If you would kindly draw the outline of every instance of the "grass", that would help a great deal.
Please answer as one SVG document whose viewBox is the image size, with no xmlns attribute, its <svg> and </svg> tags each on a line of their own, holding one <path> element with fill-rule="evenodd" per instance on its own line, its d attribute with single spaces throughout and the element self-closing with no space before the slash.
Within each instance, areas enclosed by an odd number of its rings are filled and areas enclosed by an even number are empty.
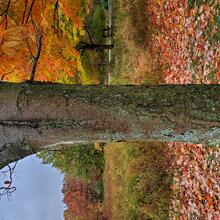
<svg viewBox="0 0 220 220">
<path fill-rule="evenodd" d="M 127 153 L 128 148 L 129 148 L 128 144 L 116 143 L 111 143 L 106 146 L 104 151 L 105 159 L 104 183 L 105 185 L 105 201 L 104 199 L 105 215 L 110 219 L 129 219 L 129 211 L 128 207 L 129 205 L 129 201 L 127 197 L 127 192 L 126 187 L 128 180 L 128 176 L 127 172 L 129 164 L 129 156 Z"/>
<path fill-rule="evenodd" d="M 113 143 L 108 145 L 105 149 L 105 161 L 106 165 L 104 174 L 105 192 L 105 208 L 106 214 L 109 219 L 141 219 L 152 220 L 157 219 L 162 220 L 168 219 L 169 204 L 171 197 L 171 177 L 167 171 L 170 159 L 166 151 L 166 145 L 159 143 L 143 143 L 127 142 L 125 143 Z"/>
<path fill-rule="evenodd" d="M 202 7 L 200 6 L 204 3 L 212 5 L 211 4 L 216 0 L 188 0 L 187 4 L 188 2 L 188 7 L 191 8 L 196 7 L 194 6 L 198 7 Z"/>
<path fill-rule="evenodd" d="M 149 46 L 149 41 L 150 43 L 152 33 L 155 31 L 148 26 L 148 19 L 147 15 L 143 10 L 146 6 L 146 2 L 143 0 L 124 0 L 126 1 L 113 0 L 114 26 L 114 47 L 113 52 L 112 75 L 112 84 L 158 84 L 161 80 L 161 71 L 156 60 L 151 53 Z"/>
</svg>

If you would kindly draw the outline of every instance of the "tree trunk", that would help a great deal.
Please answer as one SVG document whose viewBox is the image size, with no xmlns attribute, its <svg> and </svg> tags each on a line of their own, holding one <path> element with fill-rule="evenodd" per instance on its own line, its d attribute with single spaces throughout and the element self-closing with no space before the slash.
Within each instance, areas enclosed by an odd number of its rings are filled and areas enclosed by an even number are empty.
<svg viewBox="0 0 220 220">
<path fill-rule="evenodd" d="M 93 50 L 97 49 L 100 50 L 109 49 L 113 49 L 114 45 L 110 45 L 96 44 L 89 44 L 84 47 L 86 50 Z"/>
<path fill-rule="evenodd" d="M 99 44 L 88 43 L 81 41 L 80 41 L 78 45 L 75 48 L 79 51 L 93 50 L 97 50 L 102 51 L 106 49 L 113 49 L 114 47 L 114 46 L 112 43 L 111 45 Z"/>
<path fill-rule="evenodd" d="M 0 83 L 0 165 L 7 163 L 42 149 L 53 149 L 59 146 L 91 142 L 104 142 L 128 140 L 139 141 L 177 141 L 194 143 L 213 144 L 220 144 L 220 85 L 170 85 L 148 86 L 84 86 L 53 84 L 22 84 Z"/>
</svg>

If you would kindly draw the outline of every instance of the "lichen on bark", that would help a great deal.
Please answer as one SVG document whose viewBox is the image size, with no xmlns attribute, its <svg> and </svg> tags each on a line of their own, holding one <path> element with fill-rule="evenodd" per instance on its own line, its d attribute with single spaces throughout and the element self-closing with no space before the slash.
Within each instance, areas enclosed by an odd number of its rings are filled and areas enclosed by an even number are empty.
<svg viewBox="0 0 220 220">
<path fill-rule="evenodd" d="M 36 83 L 28 84 L 0 83 L 0 118 L 1 134 L 0 146 L 7 144 L 17 144 L 21 147 L 24 143 L 33 148 L 39 150 L 45 146 L 53 146 L 57 143 L 100 142 L 105 142 L 126 140 L 135 141 L 181 141 L 193 143 L 216 144 L 220 143 L 220 85 L 173 85 L 141 86 L 84 86 Z"/>
</svg>

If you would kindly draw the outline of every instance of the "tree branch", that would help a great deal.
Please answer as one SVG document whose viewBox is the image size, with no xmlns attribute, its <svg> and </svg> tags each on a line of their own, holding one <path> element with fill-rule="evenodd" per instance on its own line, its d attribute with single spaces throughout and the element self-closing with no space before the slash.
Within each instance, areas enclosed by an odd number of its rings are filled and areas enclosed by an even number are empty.
<svg viewBox="0 0 220 220">
<path fill-rule="evenodd" d="M 9 74 L 13 73 L 16 67 L 16 65 L 13 70 L 2 75 L 0 82 L 1 83 L 4 79 L 5 76 Z"/>
<path fill-rule="evenodd" d="M 22 18 L 22 25 L 24 22 L 26 13 L 28 0 L 25 0 L 25 7 Z"/>
<path fill-rule="evenodd" d="M 9 164 L 7 166 L 8 170 L 4 170 L 3 169 L 2 174 L 7 175 L 8 175 L 8 178 L 5 182 L 4 180 L 4 184 L 5 186 L 0 187 L 0 199 L 5 195 L 7 195 L 8 200 L 11 195 L 11 193 L 13 193 L 16 189 L 16 187 L 11 185 L 14 183 L 13 182 L 13 180 L 12 176 L 16 167 L 17 163 L 16 161 L 12 168 Z"/>
<path fill-rule="evenodd" d="M 5 10 L 3 10 L 3 11 L 0 15 L 0 17 L 4 15 L 5 19 L 5 31 L 7 29 L 8 25 L 8 13 L 10 6 L 11 0 L 8 0 L 7 6 Z"/>
<path fill-rule="evenodd" d="M 32 70 L 29 82 L 33 82 L 34 80 L 35 75 L 38 62 L 40 57 L 42 46 L 42 41 L 43 37 L 42 34 L 42 30 L 40 26 L 37 27 L 37 26 L 33 19 L 32 15 L 31 13 L 31 18 L 32 24 L 35 30 L 36 36 L 36 52 L 37 50 L 36 56 L 34 56 L 32 55 L 34 63 L 33 62 Z"/>
<path fill-rule="evenodd" d="M 27 38 L 25 38 L 26 43 L 29 51 L 31 55 L 31 57 L 35 58 L 34 57 L 34 56 L 32 52 Z"/>
<path fill-rule="evenodd" d="M 86 27 L 85 28 L 85 29 L 88 34 L 90 41 L 91 44 L 94 44 L 92 38 L 91 34 L 90 33 Z"/>
<path fill-rule="evenodd" d="M 25 24 L 27 24 L 30 16 L 31 16 L 33 7 L 35 2 L 35 0 L 32 0 L 32 2 L 29 9 L 28 14 L 26 19 Z"/>
<path fill-rule="evenodd" d="M 54 17 L 53 15 L 54 28 L 56 31 L 56 28 L 59 29 L 59 19 L 58 12 L 59 4 L 59 0 L 56 0 L 54 8 Z M 57 21 L 57 26 L 56 23 L 56 19 Z"/>
</svg>

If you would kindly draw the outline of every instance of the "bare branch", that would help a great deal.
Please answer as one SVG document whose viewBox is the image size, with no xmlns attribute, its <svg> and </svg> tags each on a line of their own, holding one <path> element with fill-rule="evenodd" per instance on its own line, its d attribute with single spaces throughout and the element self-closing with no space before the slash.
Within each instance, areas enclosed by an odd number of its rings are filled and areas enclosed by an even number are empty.
<svg viewBox="0 0 220 220">
<path fill-rule="evenodd" d="M 16 65 L 13 70 L 2 75 L 0 82 L 1 83 L 4 79 L 5 76 L 9 74 L 13 73 L 16 67 Z M 3 54 L 2 53 L 2 55 L 3 55 Z"/>
<path fill-rule="evenodd" d="M 6 195 L 8 199 L 8 201 L 11 195 L 16 189 L 16 187 L 11 185 L 13 184 L 13 180 L 12 176 L 16 167 L 17 163 L 16 161 L 12 168 L 10 165 L 7 165 L 8 170 L 3 170 L 2 173 L 3 174 L 8 176 L 8 178 L 5 182 L 4 180 L 4 186 L 0 187 L 0 199 L 5 195 Z"/>
<path fill-rule="evenodd" d="M 29 9 L 28 14 L 26 19 L 25 24 L 27 24 L 30 17 L 32 13 L 33 5 L 34 7 L 35 0 L 32 0 L 32 2 Z"/>
<path fill-rule="evenodd" d="M 28 63 L 28 64 L 26 72 L 26 79 L 29 73 L 29 68 L 31 64 L 34 60 L 34 56 L 33 55 L 31 59 Z"/>
<path fill-rule="evenodd" d="M 5 31 L 7 29 L 8 25 L 8 13 L 10 6 L 11 0 L 8 0 L 7 5 L 5 10 L 1 8 L 2 12 L 3 11 L 0 15 L 0 17 L 4 15 L 5 19 Z"/>
<path fill-rule="evenodd" d="M 37 51 L 35 56 L 32 55 L 33 60 L 33 64 L 30 78 L 29 82 L 33 82 L 34 80 L 35 75 L 38 62 L 40 57 L 42 46 L 42 38 L 43 40 L 42 30 L 40 26 L 37 26 L 33 18 L 32 13 L 30 15 L 31 17 L 31 21 L 35 31 L 36 37 L 36 51 Z"/>
<path fill-rule="evenodd" d="M 5 31 L 7 29 L 8 25 L 8 16 L 7 16 L 10 5 L 11 0 L 9 0 L 7 6 L 5 14 Z"/>
<path fill-rule="evenodd" d="M 32 52 L 27 38 L 25 38 L 26 43 L 29 51 L 31 55 L 31 57 L 35 58 L 34 57 L 34 56 Z"/>
<path fill-rule="evenodd" d="M 0 25 L 4 24 L 2 23 L 5 22 L 6 23 L 5 28 L 6 31 L 8 24 L 8 17 L 12 20 L 13 20 L 14 23 L 17 24 L 17 22 L 15 18 L 10 15 L 9 11 L 11 0 L 9 0 L 7 4 L 7 5 L 6 9 L 3 9 L 0 5 L 0 10 L 3 11 L 0 16 L 0 17 L 4 15 L 4 18 Z"/>
<path fill-rule="evenodd" d="M 58 28 L 59 30 L 59 19 L 58 14 L 59 4 L 59 0 L 56 0 L 54 8 L 54 14 L 53 18 L 54 24 L 54 29 Z M 57 20 L 57 25 L 56 23 Z"/>
<path fill-rule="evenodd" d="M 90 33 L 86 27 L 85 28 L 85 29 L 88 34 L 90 41 L 91 44 L 94 44 L 92 38 L 91 34 Z"/>
<path fill-rule="evenodd" d="M 22 18 L 22 25 L 24 22 L 26 13 L 28 0 L 25 0 L 25 7 Z"/>
</svg>

